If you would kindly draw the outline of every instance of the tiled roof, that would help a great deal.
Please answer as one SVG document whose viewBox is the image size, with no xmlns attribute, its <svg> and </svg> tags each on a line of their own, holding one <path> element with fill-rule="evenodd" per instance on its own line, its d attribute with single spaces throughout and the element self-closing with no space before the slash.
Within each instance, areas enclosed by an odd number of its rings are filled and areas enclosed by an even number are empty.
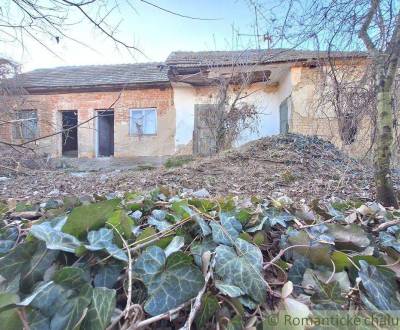
<svg viewBox="0 0 400 330">
<path fill-rule="evenodd" d="M 168 66 L 183 67 L 216 66 L 232 65 L 233 63 L 242 64 L 253 64 L 258 63 L 263 64 L 281 62 L 306 61 L 327 58 L 329 53 L 325 51 L 295 50 L 293 49 L 276 49 L 262 50 L 259 49 L 255 50 L 227 51 L 211 51 L 189 52 L 182 51 L 172 52 L 167 58 L 166 63 Z M 365 57 L 367 53 L 361 52 L 330 52 L 330 57 L 339 58 Z"/>
<path fill-rule="evenodd" d="M 163 63 L 139 63 L 137 64 L 101 65 L 77 66 L 69 66 L 35 70 L 21 74 L 17 78 L 21 85 L 27 89 L 48 89 L 101 87 L 116 85 L 121 87 L 131 85 L 142 85 L 168 82 L 167 69 L 163 67 Z"/>
</svg>

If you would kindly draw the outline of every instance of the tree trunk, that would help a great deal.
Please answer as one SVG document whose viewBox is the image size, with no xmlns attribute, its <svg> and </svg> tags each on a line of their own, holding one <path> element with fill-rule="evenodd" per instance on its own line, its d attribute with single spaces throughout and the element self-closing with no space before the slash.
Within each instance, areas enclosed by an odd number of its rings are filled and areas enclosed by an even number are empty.
<svg viewBox="0 0 400 330">
<path fill-rule="evenodd" d="M 377 139 L 375 147 L 374 162 L 375 171 L 376 197 L 378 201 L 385 206 L 391 206 L 398 208 L 399 206 L 393 186 L 391 174 L 391 157 L 393 138 L 393 114 L 391 96 L 392 83 L 394 77 L 385 76 L 383 67 L 378 69 L 377 86 Z"/>
</svg>

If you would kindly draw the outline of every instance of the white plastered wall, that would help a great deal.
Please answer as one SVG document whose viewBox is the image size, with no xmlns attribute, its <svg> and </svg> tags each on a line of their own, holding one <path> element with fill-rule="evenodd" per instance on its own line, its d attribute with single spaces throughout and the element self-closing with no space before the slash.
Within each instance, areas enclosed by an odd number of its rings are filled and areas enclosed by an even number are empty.
<svg viewBox="0 0 400 330">
<path fill-rule="evenodd" d="M 279 134 L 280 128 L 279 107 L 282 102 L 291 95 L 292 87 L 290 72 L 288 69 L 281 77 L 276 88 L 260 83 L 253 86 L 253 90 L 258 90 L 244 99 L 247 102 L 254 105 L 259 113 L 260 113 L 255 130 L 245 130 L 237 141 L 236 147 L 245 143 L 262 137 Z M 173 83 L 174 103 L 176 111 L 176 129 L 175 144 L 176 152 L 185 149 L 185 153 L 191 153 L 191 145 L 193 136 L 194 122 L 194 108 L 195 104 L 205 104 L 210 103 L 210 98 L 203 93 L 199 93 L 197 89 L 187 84 L 179 83 Z M 290 101 L 289 103 L 289 119 L 290 117 Z"/>
</svg>

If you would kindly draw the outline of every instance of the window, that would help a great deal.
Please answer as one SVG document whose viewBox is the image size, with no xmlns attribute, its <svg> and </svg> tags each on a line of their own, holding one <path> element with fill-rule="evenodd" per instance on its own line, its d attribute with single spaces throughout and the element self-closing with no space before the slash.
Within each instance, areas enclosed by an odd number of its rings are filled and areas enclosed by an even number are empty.
<svg viewBox="0 0 400 330">
<path fill-rule="evenodd" d="M 37 110 L 23 110 L 16 112 L 16 120 L 14 123 L 14 138 L 19 139 L 28 140 L 36 138 L 38 134 L 38 125 Z"/>
<path fill-rule="evenodd" d="M 130 135 L 155 135 L 157 132 L 157 113 L 156 109 L 152 108 L 146 109 L 130 109 Z"/>
</svg>

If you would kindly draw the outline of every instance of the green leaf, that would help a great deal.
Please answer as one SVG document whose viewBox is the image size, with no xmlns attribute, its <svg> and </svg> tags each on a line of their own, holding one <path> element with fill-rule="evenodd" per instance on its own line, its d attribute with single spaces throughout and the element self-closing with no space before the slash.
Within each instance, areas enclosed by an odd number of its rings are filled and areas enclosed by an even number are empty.
<svg viewBox="0 0 400 330">
<path fill-rule="evenodd" d="M 54 283 L 50 283 L 50 285 L 39 287 L 33 292 L 34 298 L 29 305 L 34 308 L 40 310 L 42 314 L 48 317 L 52 317 L 58 309 L 62 308 L 64 302 L 69 296 L 66 289 L 61 286 Z"/>
<path fill-rule="evenodd" d="M 82 327 L 86 330 L 96 330 L 105 329 L 110 322 L 112 314 L 116 306 L 116 291 L 111 289 L 103 288 L 94 288 L 92 291 L 92 297 L 91 302 Z"/>
<path fill-rule="evenodd" d="M 58 228 L 56 223 L 52 222 L 44 222 L 37 225 L 33 225 L 31 229 L 30 233 L 38 239 L 45 242 L 48 249 L 53 250 L 59 250 L 74 253 L 77 248 L 81 245 L 81 242 L 75 237 L 71 235 L 61 232 Z"/>
<path fill-rule="evenodd" d="M 4 254 L 11 250 L 15 244 L 15 241 L 11 240 L 0 240 L 0 254 Z"/>
<path fill-rule="evenodd" d="M 61 309 L 56 312 L 51 320 L 50 326 L 51 330 L 69 330 L 76 329 L 79 325 L 83 318 L 87 312 L 87 308 L 90 303 L 90 299 L 85 296 L 79 296 L 66 300 Z"/>
<path fill-rule="evenodd" d="M 272 227 L 277 226 L 275 225 L 279 224 L 284 227 L 287 227 L 287 223 L 293 220 L 294 216 L 289 213 L 285 211 L 279 210 L 275 208 L 268 208 L 264 213 L 264 219 L 269 226 Z"/>
<path fill-rule="evenodd" d="M 156 275 L 160 273 L 164 266 L 166 261 L 166 258 L 164 250 L 156 246 L 151 246 L 146 249 L 143 252 L 138 258 L 134 265 L 133 270 L 140 276 L 142 280 L 146 283 L 150 282 Z"/>
<path fill-rule="evenodd" d="M 167 212 L 162 210 L 157 210 L 157 209 L 152 211 L 152 215 L 148 218 L 148 224 L 154 226 L 159 231 L 164 231 L 171 227 L 173 225 L 164 219 L 166 218 Z"/>
<path fill-rule="evenodd" d="M 172 269 L 174 267 L 179 267 L 183 265 L 190 265 L 193 263 L 193 259 L 192 256 L 188 255 L 181 251 L 176 251 L 178 252 L 175 252 L 169 256 L 166 262 L 166 266 L 168 269 Z"/>
<path fill-rule="evenodd" d="M 112 242 L 113 238 L 113 230 L 105 228 L 102 228 L 96 231 L 89 231 L 88 236 L 89 245 L 85 245 L 86 249 L 93 251 L 106 250 L 110 255 L 119 260 L 124 261 L 128 261 L 128 258 L 124 251 Z"/>
<path fill-rule="evenodd" d="M 291 253 L 297 257 L 296 254 L 308 258 L 313 264 L 318 265 L 322 265 L 331 266 L 331 261 L 330 256 L 331 248 L 330 244 L 322 243 L 311 239 L 307 233 L 308 232 L 302 231 L 293 230 L 288 233 L 288 242 L 292 245 L 306 245 L 303 247 L 296 247 L 291 249 Z"/>
<path fill-rule="evenodd" d="M 380 232 L 379 235 L 379 240 L 381 245 L 385 247 L 389 247 L 395 249 L 399 254 L 400 252 L 400 240 L 395 238 L 395 237 L 388 233 L 384 232 Z"/>
<path fill-rule="evenodd" d="M 370 245 L 370 241 L 366 233 L 360 226 L 356 224 L 352 224 L 344 226 L 337 224 L 326 224 L 329 230 L 329 234 L 334 237 L 336 249 L 347 250 L 362 251 Z"/>
<path fill-rule="evenodd" d="M 207 251 L 213 252 L 218 245 L 215 242 L 208 238 L 206 238 L 200 243 L 196 242 L 191 246 L 190 250 L 196 264 L 200 267 L 202 266 L 202 255 Z"/>
<path fill-rule="evenodd" d="M 60 251 L 51 250 L 47 250 L 45 242 L 39 242 L 36 249 L 34 254 L 26 264 L 21 273 L 20 290 L 25 293 L 30 292 L 34 284 L 42 280 L 45 273 L 51 266 L 55 261 Z"/>
<path fill-rule="evenodd" d="M 198 329 L 204 329 L 204 328 L 206 324 L 220 308 L 219 306 L 218 299 L 213 295 L 209 293 L 206 293 L 202 298 L 202 303 L 200 311 L 195 320 L 196 325 Z"/>
<path fill-rule="evenodd" d="M 145 311 L 151 315 L 158 315 L 176 307 L 197 295 L 197 294 L 204 284 L 204 279 L 200 270 L 192 265 L 187 263 L 187 260 L 184 256 L 181 263 L 177 258 L 172 264 L 168 264 L 164 250 L 156 246 L 151 246 L 146 249 L 138 258 L 133 268 L 134 271 L 138 274 L 145 284 L 147 288 L 149 297 L 146 302 L 144 307 Z M 170 257 L 182 253 L 177 252 Z"/>
<path fill-rule="evenodd" d="M 190 299 L 195 297 L 204 285 L 204 278 L 200 270 L 193 266 L 189 265 L 184 265 L 180 267 L 173 267 L 173 269 L 167 269 L 159 275 L 156 275 L 148 285 L 149 298 L 146 302 L 144 308 L 147 313 L 154 316 L 165 312 L 176 307 Z"/>
<path fill-rule="evenodd" d="M 30 261 L 36 250 L 37 242 L 26 242 L 18 245 L 8 253 L 0 259 L 0 275 L 6 279 L 10 281 L 14 279 L 17 274 L 20 273 L 30 265 Z"/>
<path fill-rule="evenodd" d="M 65 267 L 55 273 L 54 278 L 53 277 L 54 282 L 62 286 L 73 289 L 80 288 L 84 285 L 89 283 L 90 279 L 90 274 L 81 268 L 73 267 Z"/>
<path fill-rule="evenodd" d="M 225 213 L 220 213 L 220 223 L 214 221 L 210 223 L 212 230 L 212 235 L 214 242 L 225 245 L 232 246 L 233 242 L 239 237 L 239 234 L 242 229 L 242 225 L 236 220 L 234 216 L 230 216 Z"/>
<path fill-rule="evenodd" d="M 340 287 L 340 283 L 337 281 L 333 281 L 327 284 L 321 281 L 315 276 L 315 282 L 317 285 L 316 289 L 316 293 L 312 294 L 311 301 L 315 304 L 329 304 L 333 302 L 340 305 L 345 303 L 347 300 L 342 296 L 342 292 Z"/>
<path fill-rule="evenodd" d="M 226 330 L 242 330 L 243 328 L 243 323 L 241 317 L 238 315 L 237 315 L 231 319 L 228 323 L 226 327 Z"/>
<path fill-rule="evenodd" d="M 226 283 L 238 286 L 241 290 L 247 294 L 253 299 L 259 303 L 264 302 L 266 298 L 266 293 L 267 285 L 261 273 L 262 267 L 262 255 L 260 250 L 255 246 L 239 238 L 235 241 L 235 245 L 238 249 L 237 253 L 233 248 L 221 245 L 217 247 L 215 261 L 215 271 L 223 280 Z"/>
<path fill-rule="evenodd" d="M 377 307 L 381 310 L 400 310 L 400 303 L 396 296 L 396 292 L 399 290 L 394 274 L 389 275 L 387 272 L 380 271 L 377 267 L 370 265 L 364 260 L 359 261 L 361 268 L 359 272 L 359 277 L 361 278 L 362 284 L 367 294 L 368 299 Z"/>
<path fill-rule="evenodd" d="M 215 286 L 222 294 L 230 296 L 230 297 L 235 298 L 245 294 L 240 288 L 240 287 L 233 285 L 224 283 L 223 281 L 215 280 Z"/>
<path fill-rule="evenodd" d="M 151 227 L 146 227 L 141 234 L 137 237 L 136 242 L 140 242 L 140 244 L 142 244 L 146 242 L 150 239 L 149 237 L 154 235 L 156 234 L 156 230 L 155 229 Z"/>
<path fill-rule="evenodd" d="M 346 254 L 340 251 L 334 251 L 331 256 L 331 258 L 335 265 L 335 270 L 336 272 L 340 272 L 347 268 L 349 268 L 353 266 L 353 265 Z"/>
<path fill-rule="evenodd" d="M 184 246 L 185 240 L 183 236 L 175 236 L 167 247 L 166 246 L 165 253 L 166 257 L 167 257 L 173 253 L 178 251 Z"/>
<path fill-rule="evenodd" d="M 42 314 L 40 311 L 30 308 L 25 308 L 25 310 L 27 314 L 27 319 L 29 326 L 30 330 L 50 330 L 50 319 Z"/>
<path fill-rule="evenodd" d="M 125 239 L 128 239 L 132 237 L 132 227 L 134 223 L 133 219 L 127 215 L 125 211 L 121 209 L 114 211 L 110 218 L 108 218 L 107 223 L 108 223 L 112 224 Z"/>
<path fill-rule="evenodd" d="M 108 265 L 101 266 L 97 272 L 94 278 L 94 286 L 96 287 L 100 287 L 113 288 L 118 279 L 119 276 L 123 268 L 122 265 L 118 264 L 106 264 Z"/>
<path fill-rule="evenodd" d="M 202 232 L 203 236 L 207 236 L 211 234 L 212 232 L 211 228 L 210 227 L 204 219 L 200 216 L 196 214 L 194 214 L 193 216 L 192 214 L 192 219 L 198 224 Z"/>
<path fill-rule="evenodd" d="M 73 209 L 68 218 L 65 224 L 62 228 L 63 232 L 74 236 L 80 238 L 84 238 L 89 231 L 98 229 L 104 226 L 106 222 L 112 215 L 114 210 L 118 205 L 120 203 L 120 199 L 112 199 L 114 200 L 109 200 L 82 206 L 77 207 Z"/>
<path fill-rule="evenodd" d="M 2 329 L 13 330 L 18 330 L 23 328 L 22 323 L 19 316 L 17 312 L 17 308 L 12 308 L 14 309 L 10 309 L 0 312 L 0 326 Z M 19 299 L 18 295 L 10 293 L 0 293 L 0 308 L 8 305 L 17 303 Z"/>
</svg>

